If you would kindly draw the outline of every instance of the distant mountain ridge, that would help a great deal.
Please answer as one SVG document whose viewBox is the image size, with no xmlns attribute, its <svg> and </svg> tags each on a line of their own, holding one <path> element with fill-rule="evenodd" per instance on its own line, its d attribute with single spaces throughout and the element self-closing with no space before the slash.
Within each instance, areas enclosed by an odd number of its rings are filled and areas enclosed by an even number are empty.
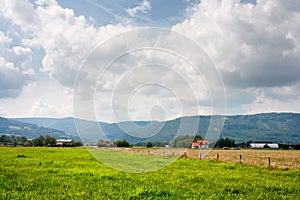
<svg viewBox="0 0 300 200">
<path fill-rule="evenodd" d="M 199 125 L 197 131 L 198 135 L 205 136 L 210 123 L 211 116 L 193 116 L 189 117 L 184 117 L 164 122 L 153 121 L 151 126 L 147 127 L 151 122 L 144 121 L 136 122 L 127 122 L 113 123 L 97 122 L 71 118 L 25 118 L 13 119 L 18 121 L 35 124 L 64 131 L 67 134 L 78 138 L 78 132 L 76 128 L 76 124 L 82 139 L 91 142 L 95 142 L 99 139 L 106 139 L 114 141 L 118 139 L 125 139 L 132 143 L 152 141 L 163 142 L 169 142 L 175 137 L 181 122 L 184 122 L 182 133 L 183 132 L 188 135 L 196 134 L 191 128 L 195 122 L 199 120 Z M 245 142 L 249 140 L 256 141 L 270 141 L 278 143 L 295 144 L 300 144 L 300 113 L 260 113 L 262 114 L 224 116 L 224 125 L 220 137 L 233 139 L 237 142 Z M 137 133 L 139 137 L 134 137 Z"/>
<path fill-rule="evenodd" d="M 66 134 L 64 131 L 55 129 L 54 128 L 42 127 L 35 124 L 30 123 L 26 123 L 14 120 L 1 117 L 0 118 L 0 135 L 15 135 L 24 136 L 28 138 L 29 139 L 33 139 L 38 137 L 42 135 L 42 136 L 46 136 L 47 135 L 55 137 L 56 139 L 63 138 L 79 139 L 78 137 L 74 137 Z"/>
<path fill-rule="evenodd" d="M 77 123 L 81 122 L 81 126 L 87 126 L 85 127 L 94 126 L 95 123 L 99 124 L 97 122 L 86 120 L 76 119 L 71 117 L 67 117 L 65 118 L 11 118 L 14 120 L 22 122 L 27 123 L 35 124 L 39 126 L 44 127 L 56 129 L 63 131 L 69 135 L 75 136 L 77 137 L 78 135 L 75 121 L 75 119 Z M 103 122 L 99 122 L 100 127 L 101 126 L 104 126 L 108 124 L 108 123 Z"/>
</svg>

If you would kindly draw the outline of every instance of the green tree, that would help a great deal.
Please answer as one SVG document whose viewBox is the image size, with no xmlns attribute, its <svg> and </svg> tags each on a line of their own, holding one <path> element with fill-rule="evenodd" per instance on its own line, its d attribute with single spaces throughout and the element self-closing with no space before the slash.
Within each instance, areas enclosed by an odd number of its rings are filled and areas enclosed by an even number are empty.
<svg viewBox="0 0 300 200">
<path fill-rule="evenodd" d="M 151 142 L 147 142 L 146 147 L 149 148 L 153 147 L 153 143 Z"/>
<path fill-rule="evenodd" d="M 13 142 L 13 146 L 16 147 L 18 144 L 16 138 Z"/>
<path fill-rule="evenodd" d="M 34 141 L 32 141 L 34 146 L 45 146 L 45 138 L 42 136 L 39 137 L 32 140 Z"/>
<path fill-rule="evenodd" d="M 193 141 L 193 142 L 197 142 L 198 140 L 202 140 L 204 138 L 202 136 L 197 134 L 194 138 Z"/>
<path fill-rule="evenodd" d="M 44 140 L 45 146 L 55 146 L 57 141 L 56 140 L 55 138 L 47 135 L 45 138 L 45 142 Z"/>
<path fill-rule="evenodd" d="M 249 147 L 251 143 L 254 143 L 252 142 L 254 141 L 250 140 L 246 142 L 246 146 Z"/>
<path fill-rule="evenodd" d="M 115 145 L 118 147 L 130 147 L 130 145 L 124 138 L 123 140 L 119 140 L 115 141 Z"/>
<path fill-rule="evenodd" d="M 72 147 L 80 146 L 84 145 L 80 142 L 74 142 L 74 140 L 71 144 Z"/>
<path fill-rule="evenodd" d="M 215 146 L 220 148 L 227 147 L 234 147 L 235 145 L 235 141 L 230 139 L 228 137 L 224 139 L 222 138 L 217 141 Z"/>
</svg>

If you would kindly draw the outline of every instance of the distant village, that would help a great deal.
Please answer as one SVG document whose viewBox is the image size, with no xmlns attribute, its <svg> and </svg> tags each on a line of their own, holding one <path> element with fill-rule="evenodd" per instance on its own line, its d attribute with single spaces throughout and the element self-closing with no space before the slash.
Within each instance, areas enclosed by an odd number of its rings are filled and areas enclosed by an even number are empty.
<svg viewBox="0 0 300 200">
<path fill-rule="evenodd" d="M 223 137 L 216 142 L 210 142 L 200 136 L 196 136 L 194 139 L 189 136 L 181 136 L 175 139 L 171 143 L 163 142 L 144 142 L 140 143 L 132 144 L 125 140 L 108 141 L 100 139 L 97 144 L 82 143 L 65 138 L 56 139 L 50 136 L 41 136 L 37 138 L 33 139 L 28 139 L 24 136 L 18 136 L 5 134 L 0 136 L 0 146 L 36 146 L 59 147 L 65 147 L 86 146 L 109 147 L 143 147 L 150 148 L 154 147 L 175 148 L 187 148 L 198 149 L 217 148 L 226 150 L 229 149 L 242 149 L 246 148 L 253 149 L 300 149 L 300 145 L 291 145 L 274 143 L 270 141 L 255 141 L 257 142 L 249 141 L 245 142 L 236 144 L 235 141 L 228 138 L 223 139 Z"/>
<path fill-rule="evenodd" d="M 37 138 L 33 139 L 29 139 L 24 136 L 18 136 L 7 134 L 5 134 L 0 136 L 0 146 L 26 146 L 39 147 L 43 146 L 50 147 L 73 147 L 80 146 L 84 145 L 80 142 L 73 141 L 73 139 L 57 139 L 51 136 L 41 136 Z"/>
<path fill-rule="evenodd" d="M 135 145 L 131 144 L 125 140 L 118 140 L 114 142 L 111 141 L 99 140 L 97 146 L 100 147 L 144 147 L 149 148 L 154 147 L 177 148 L 187 148 L 198 149 L 217 148 L 226 150 L 235 149 L 247 149 L 245 148 L 252 149 L 300 149 L 300 145 L 291 145 L 274 143 L 270 141 L 255 141 L 257 142 L 250 141 L 236 144 L 234 141 L 227 138 L 224 139 L 222 138 L 217 141 L 218 142 L 212 143 L 204 139 L 199 139 L 194 141 L 190 143 L 190 141 L 188 142 L 184 141 L 183 137 L 183 142 L 177 139 L 177 141 L 175 140 L 170 143 L 148 142 L 133 144 Z"/>
</svg>

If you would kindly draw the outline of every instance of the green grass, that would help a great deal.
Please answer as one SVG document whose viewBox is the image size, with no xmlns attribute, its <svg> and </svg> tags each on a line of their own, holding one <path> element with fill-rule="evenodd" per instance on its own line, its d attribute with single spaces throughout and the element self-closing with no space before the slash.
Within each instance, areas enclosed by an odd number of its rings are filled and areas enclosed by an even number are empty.
<svg viewBox="0 0 300 200">
<path fill-rule="evenodd" d="M 90 152 L 99 160 L 103 163 L 112 168 L 123 171 L 127 172 L 140 173 L 148 172 L 160 169 L 172 163 L 176 160 L 176 157 L 162 156 L 157 156 L 141 154 L 136 154 L 134 155 L 127 152 L 114 151 L 97 149 L 89 149 Z"/>
<path fill-rule="evenodd" d="M 168 166 L 155 171 L 144 173 L 129 173 L 113 169 L 101 163 L 85 149 L 81 148 L 11 148 L 1 147 L 0 152 L 0 199 L 298 199 L 300 192 L 300 170 L 272 170 L 261 167 L 253 167 L 236 164 L 229 164 L 206 161 L 179 159 Z M 153 159 L 160 164 L 165 164 L 161 157 L 150 156 L 146 155 L 136 159 L 137 155 L 117 152 L 102 152 L 96 149 L 98 157 L 103 159 L 120 160 L 123 166 L 131 160 L 137 159 L 136 163 L 130 166 L 138 165 L 136 172 L 142 167 L 145 159 Z"/>
</svg>

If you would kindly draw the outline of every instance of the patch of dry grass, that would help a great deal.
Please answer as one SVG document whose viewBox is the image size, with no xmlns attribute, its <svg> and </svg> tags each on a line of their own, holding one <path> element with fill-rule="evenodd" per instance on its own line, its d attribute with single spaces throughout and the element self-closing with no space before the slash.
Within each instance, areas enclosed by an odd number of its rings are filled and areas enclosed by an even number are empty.
<svg viewBox="0 0 300 200">
<path fill-rule="evenodd" d="M 264 166 L 273 168 L 286 169 L 300 169 L 300 151 L 292 150 L 259 150 L 255 149 L 229 150 L 210 150 L 188 149 L 176 149 L 168 148 L 162 149 L 148 148 L 150 149 L 142 148 L 130 148 L 126 149 L 121 150 L 133 153 L 154 155 L 169 156 L 185 157 L 195 159 L 200 159 L 207 160 L 217 160 L 221 162 L 238 163 L 254 166 Z M 270 159 L 270 165 L 269 162 L 269 157 Z"/>
<path fill-rule="evenodd" d="M 213 150 L 208 153 L 203 159 L 208 160 L 217 160 L 217 157 L 219 157 L 219 161 L 223 162 L 240 163 L 248 165 L 257 166 L 269 166 L 269 158 L 270 160 L 270 167 L 274 168 L 289 169 L 300 169 L 300 151 L 286 150 L 260 150 L 248 149 L 246 150 Z M 199 151 L 190 149 L 187 152 L 188 157 L 195 158 L 199 158 Z"/>
</svg>

